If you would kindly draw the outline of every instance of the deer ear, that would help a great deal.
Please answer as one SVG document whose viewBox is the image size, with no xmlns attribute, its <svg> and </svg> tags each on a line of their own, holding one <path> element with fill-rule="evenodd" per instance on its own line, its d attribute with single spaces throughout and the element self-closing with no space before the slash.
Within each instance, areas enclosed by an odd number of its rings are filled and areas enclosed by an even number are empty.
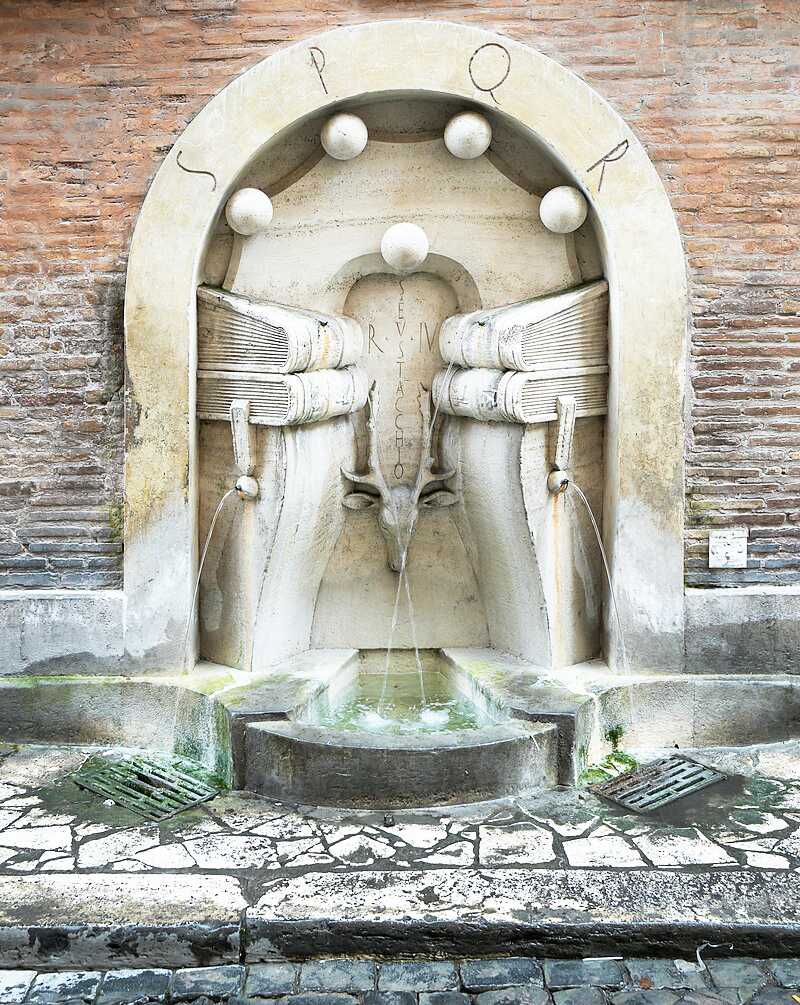
<svg viewBox="0 0 800 1005">
<path fill-rule="evenodd" d="M 422 505 L 428 508 L 436 508 L 447 507 L 455 504 L 459 500 L 456 494 L 447 490 L 440 490 L 430 493 L 421 500 Z"/>
<path fill-rule="evenodd" d="M 343 500 L 343 505 L 350 510 L 364 510 L 377 504 L 377 498 L 369 493 L 354 491 L 346 495 Z"/>
</svg>

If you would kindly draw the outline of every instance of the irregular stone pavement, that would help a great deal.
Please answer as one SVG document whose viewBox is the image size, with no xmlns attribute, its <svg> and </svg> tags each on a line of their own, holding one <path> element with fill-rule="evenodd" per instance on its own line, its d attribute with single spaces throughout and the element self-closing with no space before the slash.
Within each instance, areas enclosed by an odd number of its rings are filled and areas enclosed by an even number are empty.
<svg viewBox="0 0 800 1005">
<path fill-rule="evenodd" d="M 714 808 L 714 789 L 706 791 L 712 808 L 669 822 L 616 809 L 584 790 L 564 789 L 532 797 L 435 810 L 375 812 L 287 806 L 242 792 L 233 792 L 157 825 L 79 790 L 68 778 L 95 749 L 66 746 L 0 745 L 0 874 L 76 874 L 96 872 L 226 874 L 266 880 L 333 871 L 508 867 L 531 869 L 718 869 L 793 870 L 800 866 L 800 741 L 750 748 L 708 749 L 691 755 L 711 765 L 746 774 L 741 791 Z"/>
<path fill-rule="evenodd" d="M 499 933 L 495 946 L 473 933 L 481 952 L 505 951 L 502 924 L 556 926 L 577 918 L 604 928 L 603 945 L 625 926 L 661 923 L 667 931 L 686 922 L 753 929 L 773 923 L 800 933 L 800 742 L 692 752 L 699 760 L 743 776 L 735 791 L 712 789 L 666 818 L 643 817 L 607 805 L 585 790 L 566 789 L 474 806 L 384 813 L 287 806 L 242 792 L 229 793 L 157 825 L 78 789 L 69 777 L 95 749 L 64 746 L 0 746 L 0 966 L 66 967 L 73 966 L 118 967 L 138 959 L 172 968 L 191 963 L 252 962 L 282 957 L 374 952 L 364 941 L 358 950 L 359 925 L 451 925 L 450 944 L 459 944 L 459 925 L 495 924 Z M 213 919 L 217 926 L 201 947 L 192 933 L 170 950 L 159 932 L 131 945 L 119 935 L 111 949 L 87 941 L 94 928 L 190 926 Z M 379 956 L 420 952 L 420 946 L 408 942 L 408 927 L 383 943 Z M 351 923 L 350 942 L 334 944 L 318 920 Z M 645 951 L 679 952 L 686 946 L 660 944 L 656 934 Z M 71 929 L 91 930 L 78 945 Z M 63 928 L 58 946 L 46 931 Z M 792 953 L 794 945 L 786 942 L 775 955 Z M 435 952 L 452 953 L 442 941 Z M 752 941 L 737 948 L 753 952 Z"/>
</svg>

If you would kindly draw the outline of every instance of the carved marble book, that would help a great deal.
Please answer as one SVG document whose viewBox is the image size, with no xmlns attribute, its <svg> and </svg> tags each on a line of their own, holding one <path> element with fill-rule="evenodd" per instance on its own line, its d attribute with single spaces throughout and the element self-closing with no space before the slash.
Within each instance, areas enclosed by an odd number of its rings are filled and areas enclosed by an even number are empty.
<svg viewBox="0 0 800 1005">
<path fill-rule="evenodd" d="M 440 335 L 440 351 L 445 360 L 462 366 L 513 370 L 529 372 L 564 367 L 605 365 L 607 361 L 608 287 L 606 280 L 598 280 L 558 294 L 541 297 L 498 308 L 449 317 L 442 325 Z"/>
<path fill-rule="evenodd" d="M 556 401 L 559 396 L 572 396 L 575 400 L 577 417 L 604 415 L 607 410 L 607 366 L 593 366 L 543 370 L 534 374 L 494 369 L 451 369 L 438 373 L 433 382 L 433 399 L 445 413 L 487 421 L 503 421 L 529 424 L 554 421 L 558 416 Z"/>
<path fill-rule="evenodd" d="M 354 319 L 284 306 L 275 303 L 254 301 L 244 296 L 212 287 L 200 286 L 197 291 L 198 317 L 198 367 L 202 370 L 214 370 L 288 373 L 342 367 L 354 363 L 360 358 L 363 348 L 363 334 L 360 325 Z"/>
<path fill-rule="evenodd" d="M 369 386 L 367 374 L 358 367 L 349 366 L 341 369 L 329 369 L 300 374 L 283 374 L 256 372 L 233 372 L 201 370 L 197 374 L 197 414 L 200 419 L 229 421 L 231 402 L 235 399 L 246 399 L 250 404 L 249 421 L 259 425 L 282 426 L 303 424 L 357 411 L 366 404 Z"/>
</svg>

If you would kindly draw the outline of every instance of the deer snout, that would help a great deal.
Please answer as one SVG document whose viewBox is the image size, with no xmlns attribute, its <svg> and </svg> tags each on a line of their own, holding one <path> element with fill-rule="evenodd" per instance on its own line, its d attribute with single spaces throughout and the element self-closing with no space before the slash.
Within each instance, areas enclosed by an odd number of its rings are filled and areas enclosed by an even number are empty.
<svg viewBox="0 0 800 1005">
<path fill-rule="evenodd" d="M 416 505 L 410 505 L 410 500 L 395 500 L 395 507 L 388 504 L 381 505 L 378 515 L 378 524 L 386 544 L 388 564 L 393 571 L 399 573 L 403 569 L 405 553 L 408 548 L 416 523 L 418 511 Z"/>
</svg>

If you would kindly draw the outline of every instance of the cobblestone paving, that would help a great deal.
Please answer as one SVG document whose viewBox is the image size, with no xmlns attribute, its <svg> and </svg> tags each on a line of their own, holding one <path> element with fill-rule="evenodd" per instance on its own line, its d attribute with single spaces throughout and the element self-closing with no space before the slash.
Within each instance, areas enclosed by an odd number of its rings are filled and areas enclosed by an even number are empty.
<svg viewBox="0 0 800 1005">
<path fill-rule="evenodd" d="M 755 870 L 796 870 L 800 865 L 800 743 L 785 743 L 752 748 L 704 750 L 693 755 L 707 763 L 745 776 L 738 791 L 719 796 L 709 789 L 701 815 L 695 808 L 668 821 L 624 813 L 581 790 L 571 789 L 468 807 L 383 813 L 290 807 L 244 793 L 230 793 L 158 825 L 78 790 L 68 777 L 92 751 L 74 747 L 0 746 L 0 874 L 121 872 L 126 873 L 191 872 L 271 879 L 327 871 L 453 869 L 510 867 L 530 869 L 579 868 L 673 870 L 744 868 Z"/>
<path fill-rule="evenodd" d="M 800 1003 L 800 959 L 703 959 L 698 960 L 640 959 L 535 960 L 527 958 L 385 962 L 351 959 L 314 960 L 301 964 L 282 962 L 249 966 L 224 966 L 172 971 L 163 969 L 45 973 L 17 970 L 0 970 L 0 1004 L 5 1005 L 60 1003 L 91 1005 L 119 1005 L 150 1002 L 225 1003 L 271 1002 L 275 1005 L 565 1005 L 709 1005 L 772 1005 Z"/>
</svg>

